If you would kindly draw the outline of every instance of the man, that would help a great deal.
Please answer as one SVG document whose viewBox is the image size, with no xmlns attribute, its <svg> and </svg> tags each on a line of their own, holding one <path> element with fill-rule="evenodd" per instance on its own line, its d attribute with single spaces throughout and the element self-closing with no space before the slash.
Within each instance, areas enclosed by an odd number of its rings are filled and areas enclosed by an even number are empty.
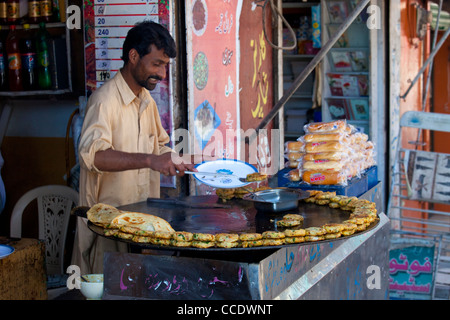
<svg viewBox="0 0 450 320">
<path fill-rule="evenodd" d="M 176 44 L 167 29 L 156 23 L 146 21 L 138 24 L 129 31 L 123 45 L 123 56 L 124 66 L 116 75 L 93 93 L 88 102 L 79 145 L 80 170 L 80 206 L 92 206 L 97 203 L 104 203 L 114 206 L 118 206 L 143 201 L 150 197 L 160 197 L 160 173 L 167 175 L 183 175 L 186 170 L 195 170 L 193 164 L 185 164 L 166 144 L 171 140 L 161 124 L 156 104 L 148 90 L 153 90 L 159 81 L 165 78 L 167 65 L 176 55 Z M 110 240 L 97 236 L 87 228 L 86 220 L 79 218 L 77 224 L 77 231 L 72 262 L 80 267 L 82 273 L 101 273 L 103 268 L 103 251 L 126 251 L 125 244 Z"/>
</svg>

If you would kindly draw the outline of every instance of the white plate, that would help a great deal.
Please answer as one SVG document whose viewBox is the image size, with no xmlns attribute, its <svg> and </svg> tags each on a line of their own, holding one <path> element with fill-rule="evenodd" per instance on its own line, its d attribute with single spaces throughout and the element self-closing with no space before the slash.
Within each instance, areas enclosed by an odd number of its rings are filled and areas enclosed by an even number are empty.
<svg viewBox="0 0 450 320">
<path fill-rule="evenodd" d="M 197 170 L 202 172 L 225 173 L 231 174 L 235 176 L 218 176 L 194 174 L 194 177 L 200 182 L 215 188 L 236 188 L 248 185 L 251 182 L 242 182 L 237 178 L 245 178 L 248 174 L 257 172 L 257 169 L 252 165 L 239 160 L 227 159 L 205 162 L 204 162 L 196 166 Z"/>
<path fill-rule="evenodd" d="M 1 259 L 9 255 L 14 252 L 15 249 L 12 247 L 8 245 L 0 245 L 0 259 Z"/>
</svg>

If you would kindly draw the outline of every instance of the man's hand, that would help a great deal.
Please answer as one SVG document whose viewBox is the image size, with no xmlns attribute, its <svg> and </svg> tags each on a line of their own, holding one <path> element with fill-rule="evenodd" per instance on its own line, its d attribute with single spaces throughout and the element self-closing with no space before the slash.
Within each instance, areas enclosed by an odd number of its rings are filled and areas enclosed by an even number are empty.
<svg viewBox="0 0 450 320">
<path fill-rule="evenodd" d="M 179 157 L 176 153 L 168 152 L 161 155 L 154 155 L 151 157 L 150 168 L 161 173 L 165 175 L 172 175 L 183 176 L 185 171 L 192 171 L 196 172 L 195 166 L 193 163 L 185 162 L 184 163 L 183 158 Z"/>
<path fill-rule="evenodd" d="M 115 172 L 135 169 L 148 168 L 159 172 L 165 175 L 172 175 L 183 176 L 185 171 L 191 171 L 198 172 L 195 168 L 194 157 L 192 156 L 185 156 L 181 157 L 173 152 L 169 152 L 159 155 L 139 153 L 129 153 L 118 151 L 112 149 L 108 149 L 103 151 L 98 151 L 95 156 L 95 166 L 101 171 Z"/>
</svg>

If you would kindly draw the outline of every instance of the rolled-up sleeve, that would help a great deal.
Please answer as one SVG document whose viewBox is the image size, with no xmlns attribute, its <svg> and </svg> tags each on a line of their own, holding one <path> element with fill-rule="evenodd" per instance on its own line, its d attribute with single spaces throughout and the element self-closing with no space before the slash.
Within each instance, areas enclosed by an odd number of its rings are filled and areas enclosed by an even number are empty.
<svg viewBox="0 0 450 320">
<path fill-rule="evenodd" d="M 170 138 L 167 134 L 162 127 L 161 127 L 163 131 L 163 134 L 160 134 L 159 139 L 159 154 L 163 154 L 169 152 L 174 152 L 174 150 L 168 146 L 167 147 L 168 142 L 169 144 Z"/>
<path fill-rule="evenodd" d="M 150 106 L 148 109 L 148 115 L 151 125 L 151 129 L 152 127 L 157 136 L 158 150 L 157 154 L 163 154 L 169 152 L 175 152 L 172 148 L 166 145 L 170 142 L 170 137 L 163 126 L 160 117 L 155 101 L 151 98 Z"/>
<path fill-rule="evenodd" d="M 80 164 L 90 171 L 101 173 L 102 171 L 95 167 L 94 162 L 96 152 L 109 149 L 113 149 L 110 122 L 108 118 L 108 111 L 102 103 L 96 104 L 94 103 L 88 108 L 83 126 L 79 148 Z"/>
</svg>

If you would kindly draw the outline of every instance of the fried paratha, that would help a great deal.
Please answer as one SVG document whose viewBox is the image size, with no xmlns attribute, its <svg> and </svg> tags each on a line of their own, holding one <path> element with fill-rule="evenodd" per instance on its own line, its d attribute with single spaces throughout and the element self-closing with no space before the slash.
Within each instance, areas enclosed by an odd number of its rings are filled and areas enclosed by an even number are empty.
<svg viewBox="0 0 450 320">
<path fill-rule="evenodd" d="M 119 228 L 123 226 L 128 226 L 136 228 L 141 230 L 148 231 L 159 231 L 176 232 L 167 221 L 159 217 L 149 214 L 140 213 L 136 212 L 125 212 L 120 215 L 116 216 L 111 222 L 111 228 Z"/>
<path fill-rule="evenodd" d="M 98 203 L 93 206 L 88 210 L 86 214 L 89 221 L 96 225 L 106 228 L 111 224 L 112 220 L 124 212 L 112 206 L 102 203 Z"/>
<path fill-rule="evenodd" d="M 139 230 L 147 232 L 154 231 L 176 232 L 165 219 L 149 214 L 135 212 L 123 211 L 109 205 L 101 203 L 98 203 L 90 208 L 87 213 L 87 219 L 94 224 L 105 228 L 120 229 L 124 227 L 132 229 L 134 234 Z"/>
</svg>

